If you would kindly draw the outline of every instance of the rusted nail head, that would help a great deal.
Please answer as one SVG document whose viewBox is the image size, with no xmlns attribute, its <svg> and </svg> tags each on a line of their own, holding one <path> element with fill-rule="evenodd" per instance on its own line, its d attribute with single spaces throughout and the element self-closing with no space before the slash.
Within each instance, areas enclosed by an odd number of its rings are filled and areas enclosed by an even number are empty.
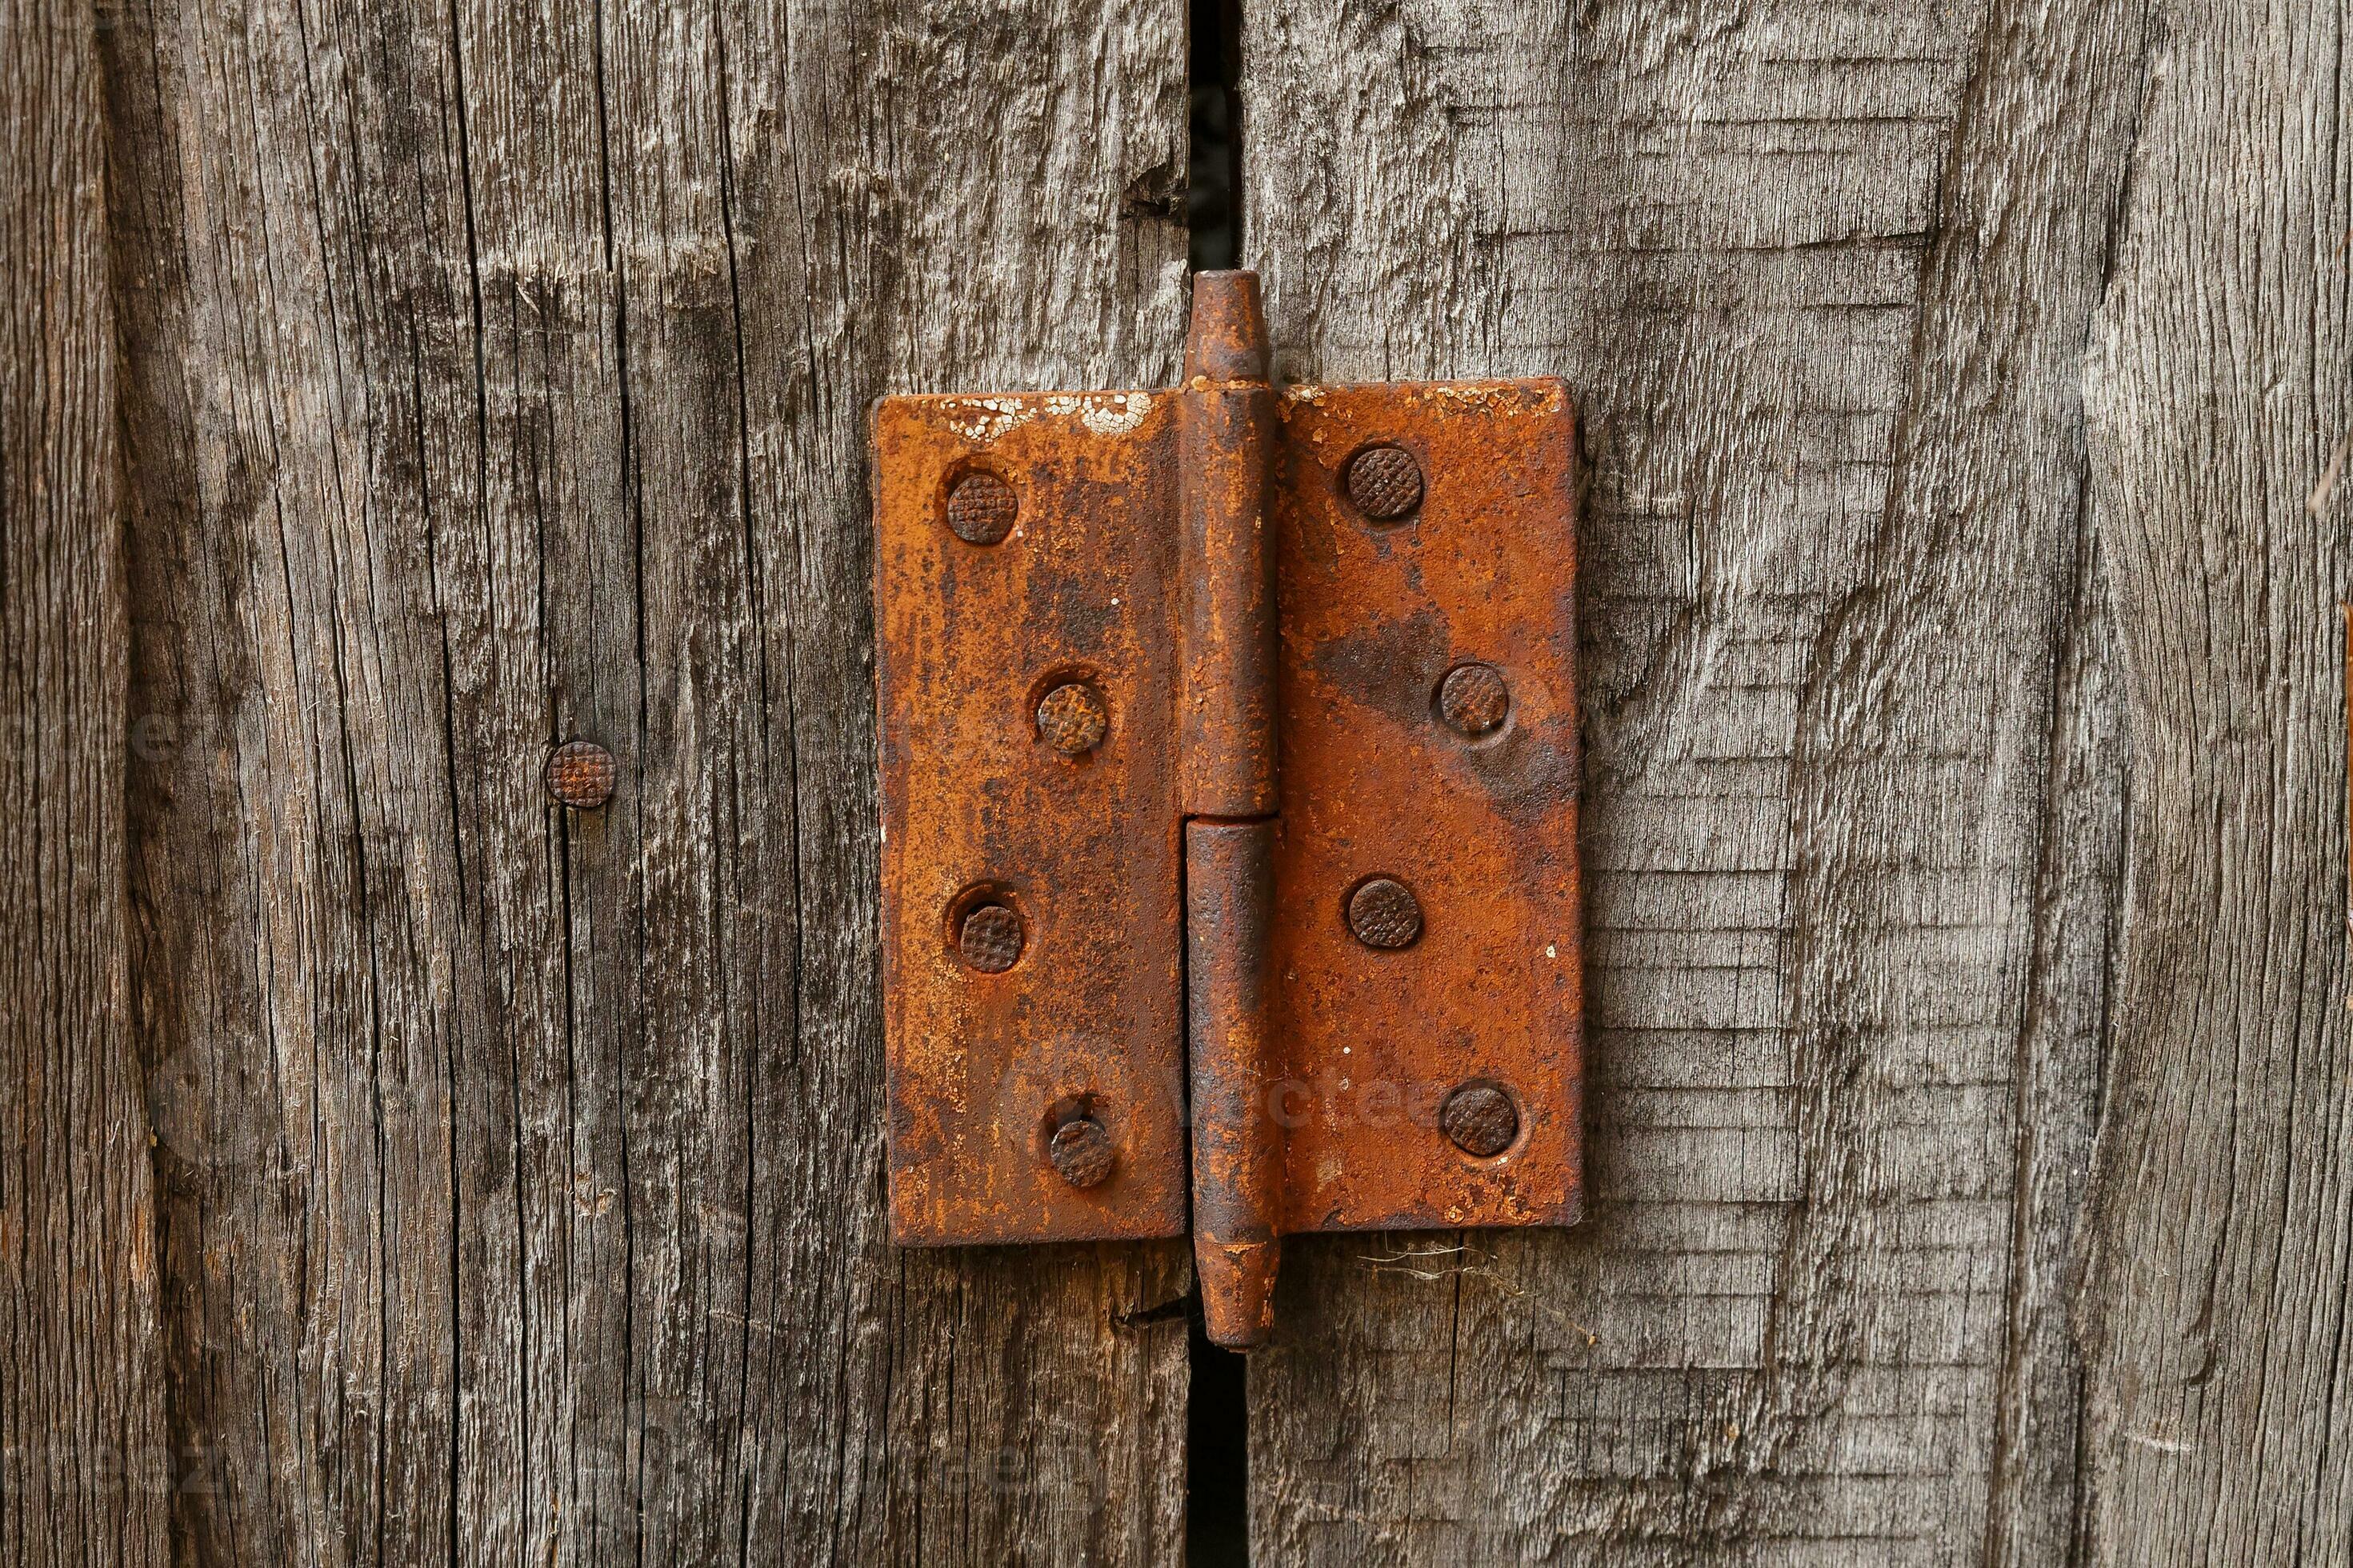
<svg viewBox="0 0 2353 1568">
<path fill-rule="evenodd" d="M 993 974 L 1009 969 L 1019 958 L 1025 940 L 1021 920 L 1015 911 L 999 904 L 982 904 L 965 915 L 959 933 L 959 948 L 964 961 L 975 970 Z"/>
<path fill-rule="evenodd" d="M 1507 1150 L 1518 1136 L 1519 1119 L 1515 1105 L 1506 1092 L 1493 1084 L 1472 1083 L 1457 1088 L 1440 1110 L 1440 1128 L 1451 1142 L 1463 1152 L 1481 1158 L 1493 1157 Z"/>
<path fill-rule="evenodd" d="M 1049 1145 L 1049 1157 L 1055 1169 L 1074 1187 L 1086 1188 L 1098 1184 L 1109 1175 L 1115 1162 L 1115 1153 L 1108 1132 L 1092 1118 L 1080 1117 L 1063 1123 L 1054 1133 Z"/>
<path fill-rule="evenodd" d="M 1422 931 L 1422 918 L 1415 894 L 1402 883 L 1391 878 L 1376 877 L 1361 884 L 1349 898 L 1346 913 L 1350 929 L 1358 940 L 1376 949 L 1401 949 L 1412 943 Z"/>
<path fill-rule="evenodd" d="M 1000 543 L 1011 531 L 1018 512 L 1018 500 L 1012 488 L 1004 480 L 987 472 L 969 472 L 954 485 L 946 504 L 947 522 L 957 537 L 971 544 L 985 546 Z"/>
<path fill-rule="evenodd" d="M 543 783 L 550 795 L 562 805 L 580 810 L 596 809 L 608 802 L 614 792 L 617 772 L 614 757 L 605 747 L 587 741 L 575 740 L 558 746 L 548 758 L 543 772 Z"/>
<path fill-rule="evenodd" d="M 1509 692 L 1502 675 L 1490 665 L 1471 662 L 1455 668 L 1444 678 L 1440 693 L 1440 712 L 1448 724 L 1463 735 L 1474 737 L 1490 733 L 1502 724 L 1509 708 Z"/>
<path fill-rule="evenodd" d="M 1351 500 L 1366 517 L 1385 521 L 1401 518 L 1417 509 L 1423 496 L 1423 476 L 1416 459 L 1409 453 L 1395 446 L 1377 446 L 1363 450 L 1352 460 L 1345 478 Z"/>
<path fill-rule="evenodd" d="M 1079 756 L 1101 743 L 1107 732 L 1107 712 L 1103 698 L 1090 687 L 1078 681 L 1055 686 L 1040 701 L 1035 715 L 1041 737 L 1056 750 L 1068 756 Z"/>
</svg>

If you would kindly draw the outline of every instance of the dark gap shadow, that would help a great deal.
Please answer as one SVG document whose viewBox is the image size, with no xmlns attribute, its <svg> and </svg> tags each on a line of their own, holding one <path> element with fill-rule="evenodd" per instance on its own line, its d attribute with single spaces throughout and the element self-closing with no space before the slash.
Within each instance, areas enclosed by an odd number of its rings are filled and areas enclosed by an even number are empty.
<svg viewBox="0 0 2353 1568">
<path fill-rule="evenodd" d="M 1187 1432 L 1187 1563 L 1189 1568 L 1241 1568 L 1249 1563 L 1246 1357 L 1213 1345 L 1207 1340 L 1197 1291 L 1190 1314 L 1190 1366 Z"/>
<path fill-rule="evenodd" d="M 1196 271 L 1230 268 L 1238 265 L 1240 212 L 1240 0 L 1192 0 L 1189 15 L 1190 143 L 1187 174 L 1187 218 L 1190 235 L 1189 265 Z"/>
</svg>

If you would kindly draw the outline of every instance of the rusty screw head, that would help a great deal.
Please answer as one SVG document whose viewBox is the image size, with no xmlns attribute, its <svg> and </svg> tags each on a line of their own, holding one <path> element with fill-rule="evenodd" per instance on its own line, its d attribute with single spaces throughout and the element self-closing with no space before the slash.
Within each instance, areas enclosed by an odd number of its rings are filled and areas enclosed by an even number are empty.
<svg viewBox="0 0 2353 1568">
<path fill-rule="evenodd" d="M 1471 662 L 1455 668 L 1444 678 L 1440 691 L 1440 710 L 1447 724 L 1468 738 L 1491 733 L 1503 723 L 1510 704 L 1509 691 L 1501 674 L 1490 665 Z"/>
<path fill-rule="evenodd" d="M 614 757 L 605 747 L 587 741 L 575 740 L 558 746 L 548 758 L 543 773 L 545 789 L 562 805 L 579 810 L 592 810 L 607 804 L 614 792 L 617 772 Z"/>
<path fill-rule="evenodd" d="M 1084 1189 L 1097 1184 L 1109 1175 L 1115 1162 L 1115 1152 L 1107 1131 L 1091 1117 L 1079 1117 L 1063 1123 L 1053 1134 L 1049 1146 L 1049 1159 L 1059 1173 L 1074 1187 Z"/>
<path fill-rule="evenodd" d="M 990 473 L 976 471 L 963 476 L 953 487 L 945 505 L 948 525 L 957 537 L 973 545 L 995 545 L 1007 538 L 1018 515 L 1018 499 L 1008 482 Z"/>
<path fill-rule="evenodd" d="M 1107 711 L 1102 696 L 1084 683 L 1068 682 L 1053 688 L 1040 701 L 1035 715 L 1041 737 L 1054 749 L 1067 756 L 1078 756 L 1098 746 L 1107 734 Z"/>
<path fill-rule="evenodd" d="M 965 914 L 959 934 L 959 949 L 965 963 L 976 971 L 989 973 L 1001 973 L 1012 967 L 1020 955 L 1025 940 L 1021 918 L 1013 910 L 1000 904 L 984 903 Z"/>
<path fill-rule="evenodd" d="M 1457 1147 L 1474 1157 L 1490 1158 L 1505 1152 L 1519 1135 L 1519 1115 L 1510 1095 L 1495 1085 L 1474 1081 L 1457 1088 L 1440 1108 L 1440 1127 Z"/>
<path fill-rule="evenodd" d="M 1358 453 L 1349 465 L 1345 479 L 1351 501 L 1369 519 L 1389 521 L 1403 518 L 1419 506 L 1423 493 L 1423 476 L 1417 461 L 1409 452 L 1393 446 L 1376 446 Z"/>
<path fill-rule="evenodd" d="M 1422 931 L 1422 918 L 1415 894 L 1401 882 L 1388 877 L 1375 877 L 1359 885 L 1348 900 L 1346 913 L 1351 931 L 1365 944 L 1378 949 L 1401 949 L 1412 943 Z"/>
</svg>

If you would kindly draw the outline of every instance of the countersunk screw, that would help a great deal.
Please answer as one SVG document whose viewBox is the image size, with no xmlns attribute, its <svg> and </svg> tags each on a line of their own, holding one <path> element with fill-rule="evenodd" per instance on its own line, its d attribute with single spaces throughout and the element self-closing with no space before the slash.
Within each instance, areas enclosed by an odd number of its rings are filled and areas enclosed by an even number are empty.
<svg viewBox="0 0 2353 1568">
<path fill-rule="evenodd" d="M 1519 1134 L 1519 1115 L 1510 1096 L 1502 1089 L 1491 1083 L 1474 1082 L 1458 1087 L 1441 1107 L 1439 1124 L 1449 1139 L 1464 1152 L 1482 1158 L 1494 1157 L 1508 1149 Z"/>
<path fill-rule="evenodd" d="M 1357 454 L 1351 462 L 1346 476 L 1348 493 L 1356 507 L 1370 519 L 1388 521 L 1404 517 L 1419 506 L 1423 493 L 1423 477 L 1417 460 L 1402 448 L 1387 445 L 1372 447 Z"/>
<path fill-rule="evenodd" d="M 962 477 L 952 489 L 946 505 L 947 523 L 955 535 L 968 543 L 984 546 L 998 544 L 1010 532 L 1018 513 L 1018 499 L 1008 483 L 988 472 L 974 471 Z"/>
<path fill-rule="evenodd" d="M 1040 734 L 1054 749 L 1068 756 L 1077 757 L 1099 745 L 1107 732 L 1108 715 L 1103 698 L 1087 684 L 1068 681 L 1049 691 L 1039 703 L 1035 715 Z"/>
<path fill-rule="evenodd" d="M 1101 1183 L 1112 1171 L 1116 1157 L 1108 1131 L 1092 1118 L 1082 1116 L 1064 1122 L 1054 1133 L 1049 1145 L 1049 1157 L 1056 1171 L 1075 1188 L 1089 1188 Z"/>
<path fill-rule="evenodd" d="M 593 810 L 607 804 L 613 795 L 617 768 L 610 752 L 598 743 L 576 739 L 558 746 L 548 758 L 543 772 L 543 783 L 550 795 L 562 805 L 579 810 Z"/>
<path fill-rule="evenodd" d="M 1440 715 L 1451 727 L 1465 736 L 1475 737 L 1490 733 L 1502 724 L 1510 706 L 1509 691 L 1500 672 L 1485 663 L 1467 663 L 1453 669 L 1445 677 L 1440 690 Z"/>
<path fill-rule="evenodd" d="M 994 903 L 978 905 L 965 915 L 959 933 L 959 948 L 965 963 L 978 973 L 999 973 L 1010 968 L 1019 957 L 1024 944 L 1023 926 L 1018 914 L 1005 906 Z"/>
<path fill-rule="evenodd" d="M 1374 877 L 1358 886 L 1348 900 L 1346 911 L 1349 927 L 1359 941 L 1377 949 L 1401 949 L 1412 943 L 1422 931 L 1422 918 L 1415 894 L 1401 882 L 1388 877 Z"/>
</svg>

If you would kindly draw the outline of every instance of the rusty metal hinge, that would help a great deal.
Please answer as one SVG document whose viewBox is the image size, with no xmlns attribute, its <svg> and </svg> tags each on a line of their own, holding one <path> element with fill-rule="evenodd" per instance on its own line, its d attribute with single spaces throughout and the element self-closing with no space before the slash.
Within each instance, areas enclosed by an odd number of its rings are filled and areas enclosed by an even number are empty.
<svg viewBox="0 0 2353 1568">
<path fill-rule="evenodd" d="M 1209 1336 L 1242 1347 L 1268 1335 L 1280 1237 L 1289 1232 L 1574 1224 L 1581 1213 L 1581 989 L 1575 648 L 1575 414 L 1556 380 L 1274 388 L 1254 274 L 1198 274 L 1183 386 L 1164 392 L 890 397 L 874 414 L 883 844 L 881 877 L 892 1220 L 902 1244 L 943 1245 L 1176 1236 L 1191 1227 Z"/>
</svg>

